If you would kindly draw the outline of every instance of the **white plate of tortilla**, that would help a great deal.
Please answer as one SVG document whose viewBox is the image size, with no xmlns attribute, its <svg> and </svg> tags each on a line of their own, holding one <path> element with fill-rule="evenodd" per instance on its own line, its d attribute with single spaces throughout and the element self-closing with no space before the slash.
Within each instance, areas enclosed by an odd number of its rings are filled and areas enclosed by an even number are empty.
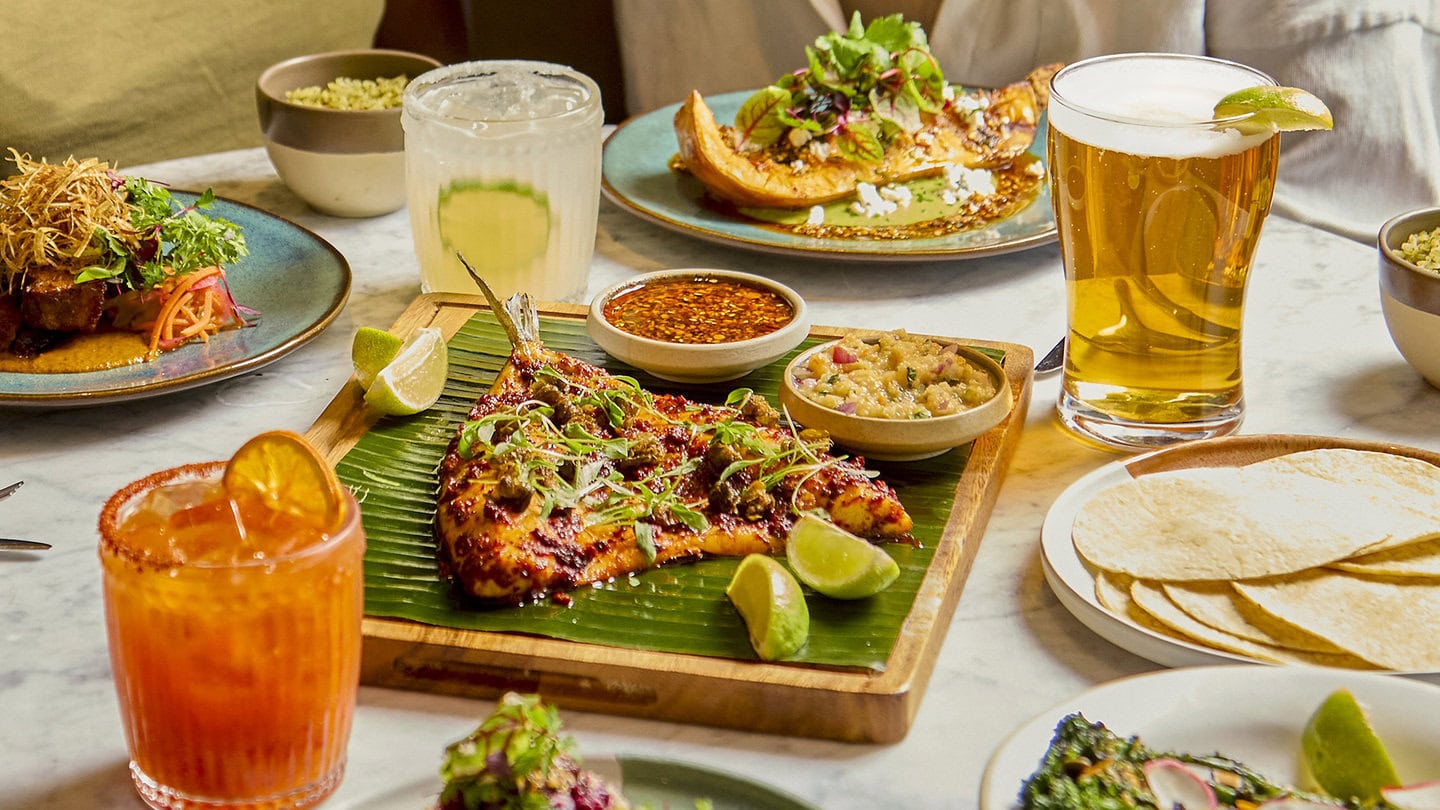
<svg viewBox="0 0 1440 810">
<path fill-rule="evenodd" d="M 1330 669 L 1241 665 L 1189 668 L 1148 673 L 1105 683 L 1050 708 L 1019 728 L 993 753 L 981 783 L 980 810 L 1015 810 L 1022 785 L 1038 766 L 1061 719 L 1074 711 L 1122 736 L 1136 735 L 1152 749 L 1200 754 L 1217 752 L 1242 762 L 1273 781 L 1303 787 L 1299 737 L 1312 712 L 1336 689 L 1348 688 L 1362 706 L 1394 762 L 1403 783 L 1440 779 L 1440 746 L 1433 729 L 1434 718 L 1440 715 L 1440 687 L 1381 674 Z"/>
<path fill-rule="evenodd" d="M 1077 516 L 1095 496 L 1117 485 L 1148 475 L 1215 467 L 1235 467 L 1303 451 L 1332 448 L 1367 451 L 1420 459 L 1440 466 L 1440 453 L 1392 444 L 1327 437 L 1279 434 L 1231 437 L 1192 442 L 1105 465 L 1073 483 L 1052 504 L 1041 531 L 1042 566 L 1046 580 L 1063 605 L 1086 626 L 1110 642 L 1151 661 L 1173 667 L 1236 663 L 1305 663 L 1330 666 L 1328 659 L 1267 658 L 1241 642 L 1227 650 L 1188 641 L 1126 611 L 1112 599 L 1113 611 L 1096 594 L 1098 572 L 1079 555 L 1071 533 Z M 1390 671 L 1427 675 L 1440 674 L 1440 668 L 1389 667 Z M 1337 658 L 1334 666 L 1347 666 Z M 1273 652 L 1267 648 L 1257 648 L 1261 652 Z"/>
</svg>

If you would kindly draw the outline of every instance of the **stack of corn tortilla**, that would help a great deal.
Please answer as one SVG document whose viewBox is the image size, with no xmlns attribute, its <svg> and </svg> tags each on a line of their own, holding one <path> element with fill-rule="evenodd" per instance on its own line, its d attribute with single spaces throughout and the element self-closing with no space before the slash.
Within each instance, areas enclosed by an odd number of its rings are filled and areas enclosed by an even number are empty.
<svg viewBox="0 0 1440 810">
<path fill-rule="evenodd" d="M 1440 467 L 1415 458 L 1374 451 L 1323 449 L 1289 454 L 1237 468 L 1198 468 L 1146 475 L 1102 491 L 1080 509 L 1073 526 L 1075 548 L 1095 573 L 1097 599 L 1108 611 L 1149 629 L 1259 661 L 1407 671 L 1440 671 Z"/>
</svg>

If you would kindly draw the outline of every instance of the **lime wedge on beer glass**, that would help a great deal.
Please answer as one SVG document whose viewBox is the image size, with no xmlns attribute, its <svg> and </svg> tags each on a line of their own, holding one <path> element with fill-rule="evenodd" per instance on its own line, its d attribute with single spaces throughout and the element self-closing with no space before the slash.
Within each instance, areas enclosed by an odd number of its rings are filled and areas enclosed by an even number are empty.
<svg viewBox="0 0 1440 810">
<path fill-rule="evenodd" d="M 1257 86 L 1236 91 L 1223 98 L 1214 106 L 1214 117 L 1218 120 L 1247 116 L 1236 121 L 1225 123 L 1225 127 L 1238 129 L 1247 134 L 1269 131 L 1276 132 L 1308 130 L 1331 130 L 1334 125 L 1333 116 L 1324 102 L 1312 94 L 1299 88 L 1278 86 Z"/>
<path fill-rule="evenodd" d="M 457 181 L 441 192 L 438 207 L 438 228 L 447 256 L 462 253 L 477 273 L 486 279 L 514 279 L 544 257 L 548 245 L 551 221 L 547 196 L 522 184 Z"/>
</svg>

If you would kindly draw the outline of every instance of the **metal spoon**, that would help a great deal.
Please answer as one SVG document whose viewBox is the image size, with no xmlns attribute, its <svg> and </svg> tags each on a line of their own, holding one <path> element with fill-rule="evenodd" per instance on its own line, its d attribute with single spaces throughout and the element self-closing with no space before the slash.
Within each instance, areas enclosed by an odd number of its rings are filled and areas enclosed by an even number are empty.
<svg viewBox="0 0 1440 810">
<path fill-rule="evenodd" d="M 22 480 L 0 488 L 0 501 L 11 495 L 23 485 L 24 481 Z"/>
</svg>

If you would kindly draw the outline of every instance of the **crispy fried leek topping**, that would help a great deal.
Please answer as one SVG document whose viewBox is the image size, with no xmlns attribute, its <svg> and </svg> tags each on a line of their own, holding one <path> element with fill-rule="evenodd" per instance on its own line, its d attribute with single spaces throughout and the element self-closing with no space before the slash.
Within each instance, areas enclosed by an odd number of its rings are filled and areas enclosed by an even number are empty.
<svg viewBox="0 0 1440 810">
<path fill-rule="evenodd" d="M 141 242 L 131 222 L 131 214 L 124 190 L 124 181 L 108 164 L 92 158 L 83 160 L 70 158 L 61 163 L 38 162 L 11 149 L 11 158 L 20 172 L 0 182 L 0 292 L 14 293 L 21 287 L 28 267 L 63 267 L 79 269 L 102 252 L 95 242 L 96 232 L 103 232 L 135 249 Z"/>
</svg>

